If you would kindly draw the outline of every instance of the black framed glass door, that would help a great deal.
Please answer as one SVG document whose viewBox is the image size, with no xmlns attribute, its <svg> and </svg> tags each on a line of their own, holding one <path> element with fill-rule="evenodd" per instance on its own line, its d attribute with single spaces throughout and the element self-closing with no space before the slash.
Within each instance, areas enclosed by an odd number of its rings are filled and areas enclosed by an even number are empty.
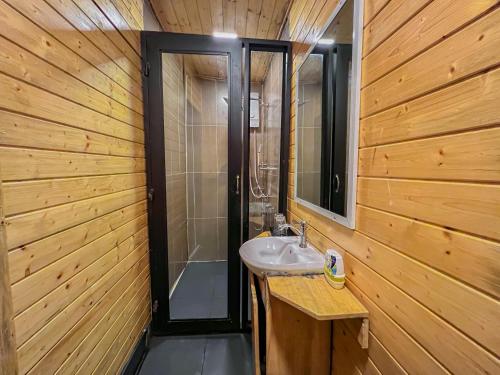
<svg viewBox="0 0 500 375">
<path fill-rule="evenodd" d="M 241 197 L 240 186 L 242 123 L 241 110 L 241 40 L 219 40 L 209 36 L 148 32 L 142 33 L 145 79 L 144 91 L 146 144 L 147 148 L 149 232 L 150 243 L 153 313 L 153 331 L 158 334 L 219 332 L 238 330 L 240 326 L 240 262 L 238 252 L 241 241 Z"/>
<path fill-rule="evenodd" d="M 243 165 L 242 174 L 243 188 L 242 221 L 243 225 L 242 236 L 244 242 L 269 229 L 266 223 L 266 212 L 269 208 L 276 213 L 286 213 L 288 182 L 291 85 L 292 66 L 291 62 L 292 52 L 292 42 L 277 40 L 243 39 L 242 44 L 244 53 L 243 58 L 244 63 L 243 112 L 244 121 L 243 134 Z M 243 327 L 249 327 L 250 310 L 248 269 L 242 263 L 241 314 Z"/>
</svg>

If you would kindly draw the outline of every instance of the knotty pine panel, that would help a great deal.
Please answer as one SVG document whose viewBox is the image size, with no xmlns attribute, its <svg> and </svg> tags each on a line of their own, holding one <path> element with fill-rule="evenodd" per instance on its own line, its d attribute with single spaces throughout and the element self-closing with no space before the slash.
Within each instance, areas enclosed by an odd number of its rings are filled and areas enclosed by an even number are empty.
<svg viewBox="0 0 500 375">
<path fill-rule="evenodd" d="M 420 12 L 395 32 L 393 28 L 389 30 L 392 34 L 376 49 L 365 57 L 363 63 L 362 88 L 425 50 L 430 46 L 451 35 L 462 28 L 466 24 L 497 4 L 497 0 L 477 0 L 471 1 L 437 0 L 432 2 Z"/>
<path fill-rule="evenodd" d="M 92 331 L 86 337 L 72 354 L 62 365 L 59 371 L 62 373 L 85 373 L 95 368 L 96 362 L 101 358 L 98 356 L 91 356 L 90 353 L 104 353 L 111 345 L 113 338 L 116 338 L 120 330 L 128 319 L 137 320 L 139 310 L 148 304 L 149 294 L 149 279 L 147 279 L 136 293 L 131 298 L 130 296 L 136 289 L 134 284 L 127 291 Z"/>
<path fill-rule="evenodd" d="M 366 148 L 360 150 L 359 156 L 358 175 L 366 177 L 381 177 L 419 179 L 466 181 L 477 182 L 494 182 L 500 180 L 500 147 L 500 128 L 489 129 L 405 142 Z"/>
<path fill-rule="evenodd" d="M 363 58 L 367 55 L 396 30 L 407 22 L 413 15 L 432 1 L 433 0 L 415 0 L 411 1 L 401 0 L 391 0 L 388 3 L 377 15 L 374 20 L 366 25 L 363 35 Z"/>
<path fill-rule="evenodd" d="M 9 268 L 12 314 L 15 332 L 10 343 L 15 349 L 20 374 L 69 374 L 93 372 L 106 353 L 105 371 L 118 372 L 126 362 L 137 340 L 150 320 L 150 305 L 144 136 L 140 44 L 139 31 L 144 28 L 142 1 L 104 0 L 50 0 L 42 1 L 0 0 L 0 135 L 0 177 L 5 196 L 1 223 L 6 231 L 5 250 Z"/>
<path fill-rule="evenodd" d="M 492 52 L 500 49 L 500 8 L 496 8 L 454 34 L 440 43 L 429 48 L 411 60 L 361 90 L 361 117 L 367 116 L 405 101 L 422 95 L 460 80 L 496 67 L 500 63 L 498 55 Z"/>
<path fill-rule="evenodd" d="M 147 248 L 149 244 L 145 243 L 116 265 L 97 282 L 94 287 L 82 294 L 59 314 L 18 349 L 19 368 L 26 370 L 30 369 L 32 373 L 46 374 L 53 373 L 54 365 L 59 365 L 66 357 L 66 352 L 74 350 L 83 336 L 100 320 L 102 316 L 128 287 L 138 275 L 146 273 L 148 259 Z M 42 353 L 36 348 L 47 348 L 48 353 Z M 73 334 L 82 326 L 82 334 Z M 61 344 L 67 343 L 71 339 L 67 346 Z M 57 329 L 58 326 L 65 329 Z"/>
<path fill-rule="evenodd" d="M 461 131 L 490 127 L 498 124 L 500 116 L 500 106 L 497 105 L 500 88 L 500 69 L 496 69 L 490 72 L 476 76 L 467 80 L 406 102 L 372 116 L 361 119 L 360 124 L 360 137 L 359 142 L 362 147 L 441 135 L 449 133 L 461 133 Z"/>
<path fill-rule="evenodd" d="M 499 219 L 500 143 L 495 141 L 498 133 L 500 92 L 498 88 L 499 42 L 498 2 L 485 0 L 454 2 L 447 1 L 365 0 L 363 78 L 361 97 L 360 146 L 356 228 L 351 231 L 292 201 L 294 171 L 290 169 L 289 184 L 288 218 L 308 220 L 310 241 L 321 250 L 335 248 L 344 253 L 348 286 L 365 304 L 370 311 L 370 348 L 364 351 L 359 348 L 353 329 L 342 323 L 336 328 L 334 341 L 340 349 L 333 353 L 333 373 L 382 374 L 412 373 L 433 374 L 463 373 L 478 374 L 499 372 L 499 340 L 494 328 L 500 308 L 500 223 Z M 297 0 L 290 9 L 289 28 L 294 38 L 294 77 L 309 40 L 315 40 L 335 6 L 336 0 L 316 0 L 315 6 L 330 12 L 320 12 L 311 23 L 310 16 L 313 12 L 304 13 L 305 2 Z M 289 164 L 293 169 L 295 154 L 292 150 Z M 291 117 L 291 135 L 295 127 L 295 116 Z M 472 310 L 468 297 L 475 300 Z"/>
<path fill-rule="evenodd" d="M 24 148 L 34 148 L 48 150 L 64 151 L 117 156 L 139 157 L 143 158 L 145 155 L 144 145 L 141 143 L 118 138 L 93 131 L 83 129 L 79 129 L 74 127 L 23 115 L 16 113 L 0 110 L 0 130 L 4 144 Z M 142 130 L 137 130 L 137 134 L 141 134 Z M 143 140 L 141 136 L 137 141 Z M 30 133 L 30 137 L 25 136 Z M 130 130 L 134 131 L 131 127 Z"/>
</svg>

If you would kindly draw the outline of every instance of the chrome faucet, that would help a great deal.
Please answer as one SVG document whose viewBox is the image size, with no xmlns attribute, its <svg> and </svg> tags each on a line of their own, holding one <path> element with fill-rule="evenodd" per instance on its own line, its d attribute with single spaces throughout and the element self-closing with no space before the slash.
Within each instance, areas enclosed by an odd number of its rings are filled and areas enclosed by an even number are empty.
<svg viewBox="0 0 500 375">
<path fill-rule="evenodd" d="M 299 247 L 302 248 L 306 248 L 307 246 L 307 222 L 304 220 L 300 220 L 302 221 L 297 222 L 300 226 L 299 234 L 300 238 Z"/>
<path fill-rule="evenodd" d="M 300 237 L 299 240 L 299 247 L 302 248 L 307 248 L 307 236 L 306 232 L 307 228 L 307 223 L 304 219 L 300 221 L 294 221 L 294 223 L 299 224 L 300 228 L 300 229 L 297 228 L 290 224 L 284 224 L 279 226 L 280 230 L 284 229 L 289 228 Z"/>
</svg>

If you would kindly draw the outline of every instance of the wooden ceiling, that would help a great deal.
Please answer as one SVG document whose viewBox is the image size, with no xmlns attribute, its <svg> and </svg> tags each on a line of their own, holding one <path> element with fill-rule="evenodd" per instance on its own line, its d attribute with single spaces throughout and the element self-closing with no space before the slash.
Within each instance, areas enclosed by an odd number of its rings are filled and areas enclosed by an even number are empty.
<svg viewBox="0 0 500 375">
<path fill-rule="evenodd" d="M 267 39 L 277 39 L 288 10 L 291 0 L 151 0 L 153 9 L 165 31 L 184 33 L 212 35 L 214 31 L 233 32 L 240 37 Z M 258 54 L 252 63 L 252 80 L 257 81 L 262 80 L 265 76 L 269 60 L 267 54 Z M 224 78 L 219 75 L 225 70 L 210 64 L 205 64 L 202 56 L 193 61 L 193 65 L 200 75 L 218 78 Z"/>
</svg>

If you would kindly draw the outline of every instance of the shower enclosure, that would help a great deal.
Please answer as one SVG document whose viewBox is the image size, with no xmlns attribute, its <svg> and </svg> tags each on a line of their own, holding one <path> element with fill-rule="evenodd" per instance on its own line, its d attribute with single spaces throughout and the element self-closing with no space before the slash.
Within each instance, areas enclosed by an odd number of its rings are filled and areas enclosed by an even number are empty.
<svg viewBox="0 0 500 375">
<path fill-rule="evenodd" d="M 282 92 L 283 88 L 283 52 L 251 51 L 250 85 L 250 115 L 249 128 L 250 132 L 249 167 L 249 238 L 252 238 L 264 231 L 271 229 L 273 217 L 279 210 L 279 195 L 281 136 L 281 125 L 283 102 Z"/>
<path fill-rule="evenodd" d="M 146 69 L 145 86 L 149 213 L 153 312 L 153 329 L 157 334 L 238 331 L 247 320 L 247 290 L 246 271 L 241 268 L 238 251 L 242 242 L 266 229 L 265 213 L 281 211 L 284 206 L 288 153 L 288 131 L 286 103 L 290 96 L 285 75 L 289 44 L 285 42 L 234 40 L 220 40 L 207 36 L 147 32 L 142 35 Z"/>
</svg>

